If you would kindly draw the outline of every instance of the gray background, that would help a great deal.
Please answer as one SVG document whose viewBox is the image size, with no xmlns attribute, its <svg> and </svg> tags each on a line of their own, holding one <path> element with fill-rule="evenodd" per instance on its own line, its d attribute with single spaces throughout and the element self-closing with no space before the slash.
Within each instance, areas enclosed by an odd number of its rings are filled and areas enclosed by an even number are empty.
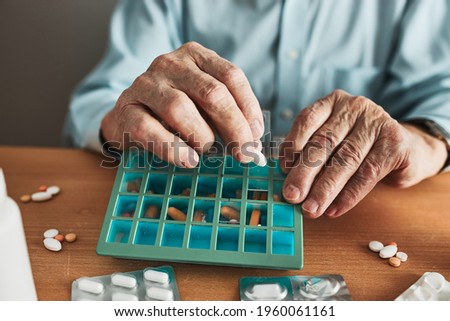
<svg viewBox="0 0 450 321">
<path fill-rule="evenodd" d="M 76 85 L 98 62 L 105 50 L 110 18 L 117 1 L 113 0 L 0 0 L 0 145 L 55 146 L 61 145 L 61 133 L 71 92 Z"/>
</svg>

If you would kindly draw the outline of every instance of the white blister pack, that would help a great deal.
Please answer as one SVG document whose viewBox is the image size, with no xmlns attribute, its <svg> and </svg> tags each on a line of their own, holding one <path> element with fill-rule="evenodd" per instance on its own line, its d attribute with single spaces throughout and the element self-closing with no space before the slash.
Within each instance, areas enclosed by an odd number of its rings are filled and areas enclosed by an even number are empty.
<svg viewBox="0 0 450 321">
<path fill-rule="evenodd" d="M 155 268 L 150 267 L 143 270 L 121 273 L 123 272 L 115 273 L 109 275 L 93 277 L 82 277 L 76 280 L 72 284 L 72 301 L 174 301 L 179 301 L 180 297 L 174 273 L 173 268 L 169 266 L 163 266 Z"/>
<path fill-rule="evenodd" d="M 450 301 L 450 282 L 446 280 L 444 276 L 439 273 L 435 272 L 425 272 L 418 280 L 399 296 L 394 301 Z"/>
</svg>

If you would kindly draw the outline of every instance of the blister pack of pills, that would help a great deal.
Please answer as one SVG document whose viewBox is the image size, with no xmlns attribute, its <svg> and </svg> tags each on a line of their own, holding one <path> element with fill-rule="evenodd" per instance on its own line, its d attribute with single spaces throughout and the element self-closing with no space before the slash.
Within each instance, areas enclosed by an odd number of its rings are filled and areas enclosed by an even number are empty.
<svg viewBox="0 0 450 321">
<path fill-rule="evenodd" d="M 150 267 L 143 270 L 122 273 L 122 272 L 109 275 L 93 277 L 82 277 L 76 280 L 72 284 L 72 301 L 179 301 L 180 297 L 173 269 L 169 266 L 162 266 L 156 268 Z"/>
<path fill-rule="evenodd" d="M 240 295 L 241 301 L 350 301 L 351 297 L 347 286 L 342 276 L 334 274 L 328 274 L 316 276 L 297 276 L 275 277 L 245 277 L 240 279 Z"/>
<path fill-rule="evenodd" d="M 404 292 L 394 300 L 397 301 L 450 301 L 450 282 L 446 280 L 444 276 L 436 272 L 425 272 L 419 279 Z"/>
</svg>

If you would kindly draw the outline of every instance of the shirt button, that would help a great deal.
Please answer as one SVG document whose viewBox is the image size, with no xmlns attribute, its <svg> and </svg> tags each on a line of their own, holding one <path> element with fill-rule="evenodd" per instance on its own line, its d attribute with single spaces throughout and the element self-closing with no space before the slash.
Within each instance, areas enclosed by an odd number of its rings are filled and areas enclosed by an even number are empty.
<svg viewBox="0 0 450 321">
<path fill-rule="evenodd" d="M 296 60 L 299 56 L 299 52 L 296 50 L 290 50 L 292 51 L 288 51 L 287 55 L 289 59 L 294 60 Z"/>
<path fill-rule="evenodd" d="M 283 110 L 280 114 L 282 119 L 285 120 L 292 120 L 292 119 L 294 115 L 293 111 L 290 109 L 287 109 Z"/>
</svg>

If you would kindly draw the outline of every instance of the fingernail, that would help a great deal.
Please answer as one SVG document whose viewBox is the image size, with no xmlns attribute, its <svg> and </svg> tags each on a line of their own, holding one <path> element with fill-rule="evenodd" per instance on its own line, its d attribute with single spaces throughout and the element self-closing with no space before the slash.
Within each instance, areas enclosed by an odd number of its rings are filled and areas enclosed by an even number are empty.
<svg viewBox="0 0 450 321">
<path fill-rule="evenodd" d="M 245 164 L 249 163 L 253 161 L 253 158 L 251 157 L 249 157 L 245 155 L 240 151 L 239 150 L 236 154 L 236 158 L 240 163 L 244 163 Z"/>
<path fill-rule="evenodd" d="M 264 132 L 264 127 L 263 123 L 259 120 L 254 120 L 250 125 L 251 130 L 254 138 L 257 139 L 261 138 L 263 136 Z"/>
<path fill-rule="evenodd" d="M 283 194 L 286 199 L 294 201 L 300 198 L 300 190 L 296 187 L 290 184 L 284 188 L 284 190 Z"/>
<path fill-rule="evenodd" d="M 312 214 L 316 214 L 319 207 L 318 203 L 316 201 L 309 199 L 303 203 L 302 208 L 303 210 Z"/>
<path fill-rule="evenodd" d="M 328 208 L 325 212 L 324 214 L 330 217 L 334 217 L 337 211 L 337 209 L 335 208 Z"/>
</svg>

